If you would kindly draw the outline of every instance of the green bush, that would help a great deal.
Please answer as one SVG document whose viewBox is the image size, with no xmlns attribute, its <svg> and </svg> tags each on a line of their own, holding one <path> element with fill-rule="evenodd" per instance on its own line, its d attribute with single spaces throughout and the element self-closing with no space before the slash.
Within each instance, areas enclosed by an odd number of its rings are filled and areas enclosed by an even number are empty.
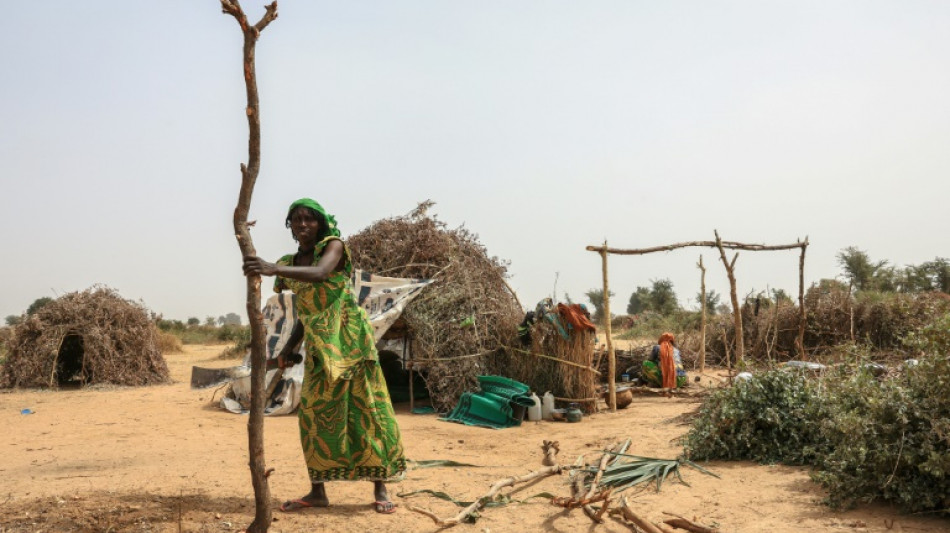
<svg viewBox="0 0 950 533">
<path fill-rule="evenodd" d="M 857 502 L 867 502 L 879 499 L 897 504 L 906 512 L 946 510 L 950 507 L 950 358 L 944 354 L 925 357 L 918 366 L 907 369 L 903 376 L 881 381 L 860 373 L 836 386 L 830 398 L 834 405 L 831 416 L 822 423 L 822 433 L 830 451 L 816 463 L 821 470 L 813 474 L 813 478 L 829 490 L 828 503 L 835 507 L 847 507 Z"/>
<path fill-rule="evenodd" d="M 767 463 L 810 464 L 825 448 L 816 420 L 821 420 L 827 413 L 817 391 L 819 382 L 794 371 L 771 371 L 756 375 L 753 379 L 737 381 L 733 387 L 719 390 L 705 401 L 684 442 L 685 455 L 692 460 L 713 459 L 749 459 Z"/>
<path fill-rule="evenodd" d="M 250 341 L 250 330 L 248 326 L 230 324 L 219 327 L 208 325 L 186 325 L 180 321 L 159 320 L 157 324 L 160 330 L 174 335 L 180 339 L 184 345 L 199 344 L 219 344 L 234 343 L 248 345 Z"/>
<path fill-rule="evenodd" d="M 940 354 L 950 354 L 950 313 L 944 313 L 931 323 L 910 333 L 903 338 L 903 345 L 924 355 L 929 354 L 939 355 Z"/>
<path fill-rule="evenodd" d="M 946 511 L 950 506 L 950 355 L 930 353 L 917 365 L 889 377 L 876 378 L 858 364 L 832 371 L 821 378 L 808 378 L 791 371 L 771 371 L 717 392 L 705 401 L 689 433 L 684 438 L 684 453 L 691 459 L 744 459 L 816 466 L 813 478 L 828 490 L 827 504 L 840 509 L 856 503 L 880 500 L 896 504 L 905 512 Z M 921 330 L 920 335 L 941 346 L 947 333 L 938 320 L 935 328 Z"/>
</svg>

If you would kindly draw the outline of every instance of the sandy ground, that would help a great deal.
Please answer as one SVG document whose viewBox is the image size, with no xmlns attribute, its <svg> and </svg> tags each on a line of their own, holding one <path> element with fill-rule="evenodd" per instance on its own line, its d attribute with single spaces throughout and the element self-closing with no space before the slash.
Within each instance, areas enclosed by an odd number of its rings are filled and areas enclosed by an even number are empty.
<svg viewBox="0 0 950 533">
<path fill-rule="evenodd" d="M 167 357 L 174 384 L 142 388 L 106 388 L 64 391 L 17 390 L 0 392 L 0 531 L 238 531 L 249 523 L 253 515 L 253 495 L 247 463 L 247 418 L 222 411 L 211 404 L 213 389 L 191 390 L 188 384 L 191 366 L 225 367 L 237 362 L 218 359 L 221 346 L 197 346 Z M 604 413 L 586 417 L 581 423 L 529 422 L 518 428 L 496 431 L 441 422 L 433 415 L 411 415 L 406 405 L 396 405 L 409 459 L 447 459 L 476 464 L 481 468 L 430 468 L 410 471 L 407 480 L 389 487 L 399 507 L 396 513 L 382 516 L 371 510 L 371 483 L 329 483 L 331 508 L 288 514 L 275 511 L 271 532 L 320 531 L 437 531 L 430 518 L 406 510 L 407 503 L 426 508 L 445 518 L 458 512 L 454 505 L 427 495 L 398 498 L 397 494 L 423 489 L 440 490 L 467 501 L 484 494 L 495 480 L 540 469 L 542 440 L 559 440 L 561 463 L 570 464 L 581 454 L 591 454 L 629 437 L 633 439 L 631 453 L 674 459 L 681 451 L 675 440 L 688 430 L 681 416 L 697 409 L 698 398 L 637 397 L 631 406 L 614 414 Z M 636 511 L 650 519 L 661 522 L 667 510 L 727 532 L 872 531 L 950 531 L 950 521 L 930 516 L 906 516 L 887 506 L 867 506 L 847 512 L 834 512 L 821 504 L 822 490 L 809 479 L 807 469 L 740 462 L 712 462 L 706 466 L 721 476 L 721 480 L 684 467 L 685 485 L 669 479 L 658 493 L 653 490 L 626 491 Z M 579 511 L 566 512 L 539 498 L 524 503 L 486 510 L 477 524 L 456 526 L 456 531 L 524 532 L 631 531 L 613 518 L 596 527 Z M 309 489 L 298 440 L 296 416 L 266 419 L 266 461 L 277 470 L 270 480 L 273 503 L 303 495 Z M 512 494 L 518 500 L 542 492 L 569 495 L 563 477 L 552 477 Z"/>
</svg>

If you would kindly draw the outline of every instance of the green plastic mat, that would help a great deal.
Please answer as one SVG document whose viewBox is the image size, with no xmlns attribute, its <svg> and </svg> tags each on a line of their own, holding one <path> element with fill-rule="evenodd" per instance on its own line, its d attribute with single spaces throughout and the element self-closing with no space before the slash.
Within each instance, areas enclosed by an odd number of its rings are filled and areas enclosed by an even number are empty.
<svg viewBox="0 0 950 533">
<path fill-rule="evenodd" d="M 451 413 L 440 420 L 450 421 L 467 425 L 499 429 L 521 425 L 526 407 L 534 406 L 534 401 L 528 394 L 529 388 L 522 383 L 500 376 L 478 376 L 481 391 L 464 393 Z"/>
</svg>

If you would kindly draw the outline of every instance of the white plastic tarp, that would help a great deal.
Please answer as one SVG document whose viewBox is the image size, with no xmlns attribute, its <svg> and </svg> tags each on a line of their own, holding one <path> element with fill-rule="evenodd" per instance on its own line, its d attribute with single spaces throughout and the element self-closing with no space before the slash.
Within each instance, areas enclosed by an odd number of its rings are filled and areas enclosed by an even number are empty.
<svg viewBox="0 0 950 533">
<path fill-rule="evenodd" d="M 353 287 L 360 306 L 367 312 L 377 343 L 399 317 L 407 304 L 426 286 L 434 280 L 388 277 L 375 275 L 355 269 L 352 276 Z M 270 297 L 264 306 L 263 317 L 267 331 L 265 345 L 268 359 L 275 359 L 290 337 L 296 318 L 294 293 L 284 292 Z M 282 380 L 265 406 L 265 415 L 291 414 L 299 405 L 304 367 L 302 363 L 284 370 Z M 250 376 L 233 380 L 221 401 L 222 408 L 235 413 L 247 413 L 248 399 L 250 395 Z M 264 382 L 269 384 L 277 370 L 269 370 Z M 250 352 L 244 359 L 244 366 L 250 367 Z M 299 353 L 305 355 L 306 349 L 302 342 Z"/>
</svg>

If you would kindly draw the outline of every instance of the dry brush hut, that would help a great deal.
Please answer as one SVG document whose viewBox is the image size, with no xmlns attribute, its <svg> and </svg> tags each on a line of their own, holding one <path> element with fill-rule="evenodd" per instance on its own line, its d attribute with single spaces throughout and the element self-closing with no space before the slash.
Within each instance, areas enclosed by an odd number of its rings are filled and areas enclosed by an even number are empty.
<svg viewBox="0 0 950 533">
<path fill-rule="evenodd" d="M 404 309 L 401 320 L 412 346 L 413 359 L 425 369 L 425 379 L 434 407 L 441 412 L 450 410 L 464 391 L 478 390 L 477 375 L 497 373 L 496 359 L 500 348 L 513 345 L 517 339 L 517 326 L 524 314 L 505 280 L 507 265 L 499 258 L 490 256 L 476 235 L 464 228 L 448 229 L 444 223 L 426 214 L 433 204 L 427 200 L 407 215 L 379 220 L 347 240 L 356 267 L 377 274 L 396 277 L 436 279 Z"/>
<path fill-rule="evenodd" d="M 136 386 L 169 382 L 167 365 L 158 348 L 157 331 L 146 308 L 140 304 L 124 299 L 110 288 L 95 287 L 86 291 L 69 293 L 51 302 L 16 326 L 7 347 L 9 352 L 0 381 L 3 387 L 44 387 L 57 388 L 64 385 L 110 384 Z"/>
</svg>

